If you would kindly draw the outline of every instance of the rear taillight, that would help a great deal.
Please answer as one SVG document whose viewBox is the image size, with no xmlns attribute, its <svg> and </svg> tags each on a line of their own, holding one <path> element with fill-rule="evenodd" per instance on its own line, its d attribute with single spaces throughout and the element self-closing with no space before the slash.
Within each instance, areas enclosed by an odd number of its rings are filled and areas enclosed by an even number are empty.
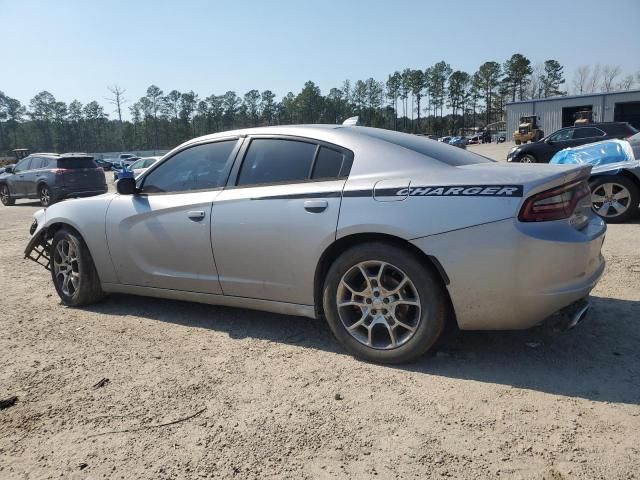
<svg viewBox="0 0 640 480">
<path fill-rule="evenodd" d="M 65 171 L 66 173 L 67 169 L 61 168 L 55 168 L 50 171 L 56 175 L 62 175 Z"/>
<path fill-rule="evenodd" d="M 523 222 L 534 222 L 558 220 L 569 218 L 572 214 L 579 200 L 591 194 L 586 180 L 580 180 L 549 190 L 534 195 L 526 200 L 519 214 L 519 220 Z"/>
</svg>

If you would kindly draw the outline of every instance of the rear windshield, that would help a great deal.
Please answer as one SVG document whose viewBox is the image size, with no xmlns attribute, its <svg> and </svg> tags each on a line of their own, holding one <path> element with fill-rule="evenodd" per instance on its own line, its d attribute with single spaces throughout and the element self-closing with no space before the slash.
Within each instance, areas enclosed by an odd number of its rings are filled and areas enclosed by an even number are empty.
<svg viewBox="0 0 640 480">
<path fill-rule="evenodd" d="M 72 157 L 68 158 L 61 158 L 57 159 L 57 163 L 59 168 L 72 169 L 97 168 L 99 168 L 95 162 L 92 157 Z"/>
<path fill-rule="evenodd" d="M 455 147 L 420 136 L 381 129 L 361 127 L 356 127 L 358 132 L 411 150 L 420 154 L 424 155 L 451 166 L 458 166 L 481 163 L 491 163 L 494 161 L 480 155 Z"/>
</svg>

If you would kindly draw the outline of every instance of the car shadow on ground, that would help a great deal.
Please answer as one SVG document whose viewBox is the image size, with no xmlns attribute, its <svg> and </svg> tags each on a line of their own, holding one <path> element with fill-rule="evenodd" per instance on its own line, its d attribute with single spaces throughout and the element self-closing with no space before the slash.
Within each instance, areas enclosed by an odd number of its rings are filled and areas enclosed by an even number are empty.
<svg viewBox="0 0 640 480">
<path fill-rule="evenodd" d="M 441 340 L 435 352 L 427 355 L 415 363 L 401 366 L 383 367 L 440 376 L 498 384 L 571 397 L 578 397 L 596 401 L 640 404 L 640 328 L 640 302 L 597 297 L 592 297 L 592 307 L 587 319 L 572 330 L 562 331 L 548 324 L 526 331 L 498 332 L 450 332 Z M 154 320 L 227 333 L 232 338 L 253 338 L 322 350 L 341 355 L 345 354 L 323 321 L 253 311 L 168 300 L 121 295 L 113 295 L 104 302 L 87 309 L 105 315 L 135 315 Z"/>
</svg>

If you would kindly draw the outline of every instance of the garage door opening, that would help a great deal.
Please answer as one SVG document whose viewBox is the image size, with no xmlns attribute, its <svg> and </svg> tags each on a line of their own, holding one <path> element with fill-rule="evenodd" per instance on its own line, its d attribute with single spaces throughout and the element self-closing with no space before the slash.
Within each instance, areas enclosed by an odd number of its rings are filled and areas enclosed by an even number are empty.
<svg viewBox="0 0 640 480">
<path fill-rule="evenodd" d="M 575 118 L 574 116 L 577 112 L 582 111 L 593 111 L 593 105 L 582 105 L 584 106 L 566 107 L 562 108 L 562 128 L 572 126 L 574 125 Z M 593 122 L 598 121 L 594 117 Z"/>
<path fill-rule="evenodd" d="M 614 121 L 627 122 L 636 128 L 640 130 L 640 102 L 627 102 L 623 103 L 616 103 L 614 110 Z"/>
</svg>

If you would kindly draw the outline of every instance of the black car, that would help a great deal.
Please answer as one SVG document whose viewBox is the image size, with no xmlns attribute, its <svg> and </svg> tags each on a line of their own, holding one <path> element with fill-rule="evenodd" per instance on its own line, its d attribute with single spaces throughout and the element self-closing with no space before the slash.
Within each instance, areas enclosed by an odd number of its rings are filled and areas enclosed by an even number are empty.
<svg viewBox="0 0 640 480">
<path fill-rule="evenodd" d="M 14 205 L 16 199 L 39 199 L 43 206 L 48 206 L 60 200 L 71 197 L 81 197 L 97 195 L 107 192 L 107 185 L 103 169 L 96 164 L 92 157 L 85 154 L 40 154 L 36 153 L 20 160 L 15 166 L 9 167 L 0 176 L 0 200 L 4 206 Z"/>
<path fill-rule="evenodd" d="M 113 168 L 113 164 L 109 161 L 101 159 L 94 159 L 94 160 L 99 167 L 100 167 L 105 171 L 111 171 Z"/>
<path fill-rule="evenodd" d="M 634 127 L 625 122 L 608 122 L 563 128 L 544 138 L 534 143 L 523 144 L 515 147 L 508 154 L 507 161 L 511 162 L 534 163 L 548 163 L 553 156 L 559 151 L 569 147 L 574 147 L 603 140 L 614 139 L 626 139 L 638 132 Z"/>
</svg>

